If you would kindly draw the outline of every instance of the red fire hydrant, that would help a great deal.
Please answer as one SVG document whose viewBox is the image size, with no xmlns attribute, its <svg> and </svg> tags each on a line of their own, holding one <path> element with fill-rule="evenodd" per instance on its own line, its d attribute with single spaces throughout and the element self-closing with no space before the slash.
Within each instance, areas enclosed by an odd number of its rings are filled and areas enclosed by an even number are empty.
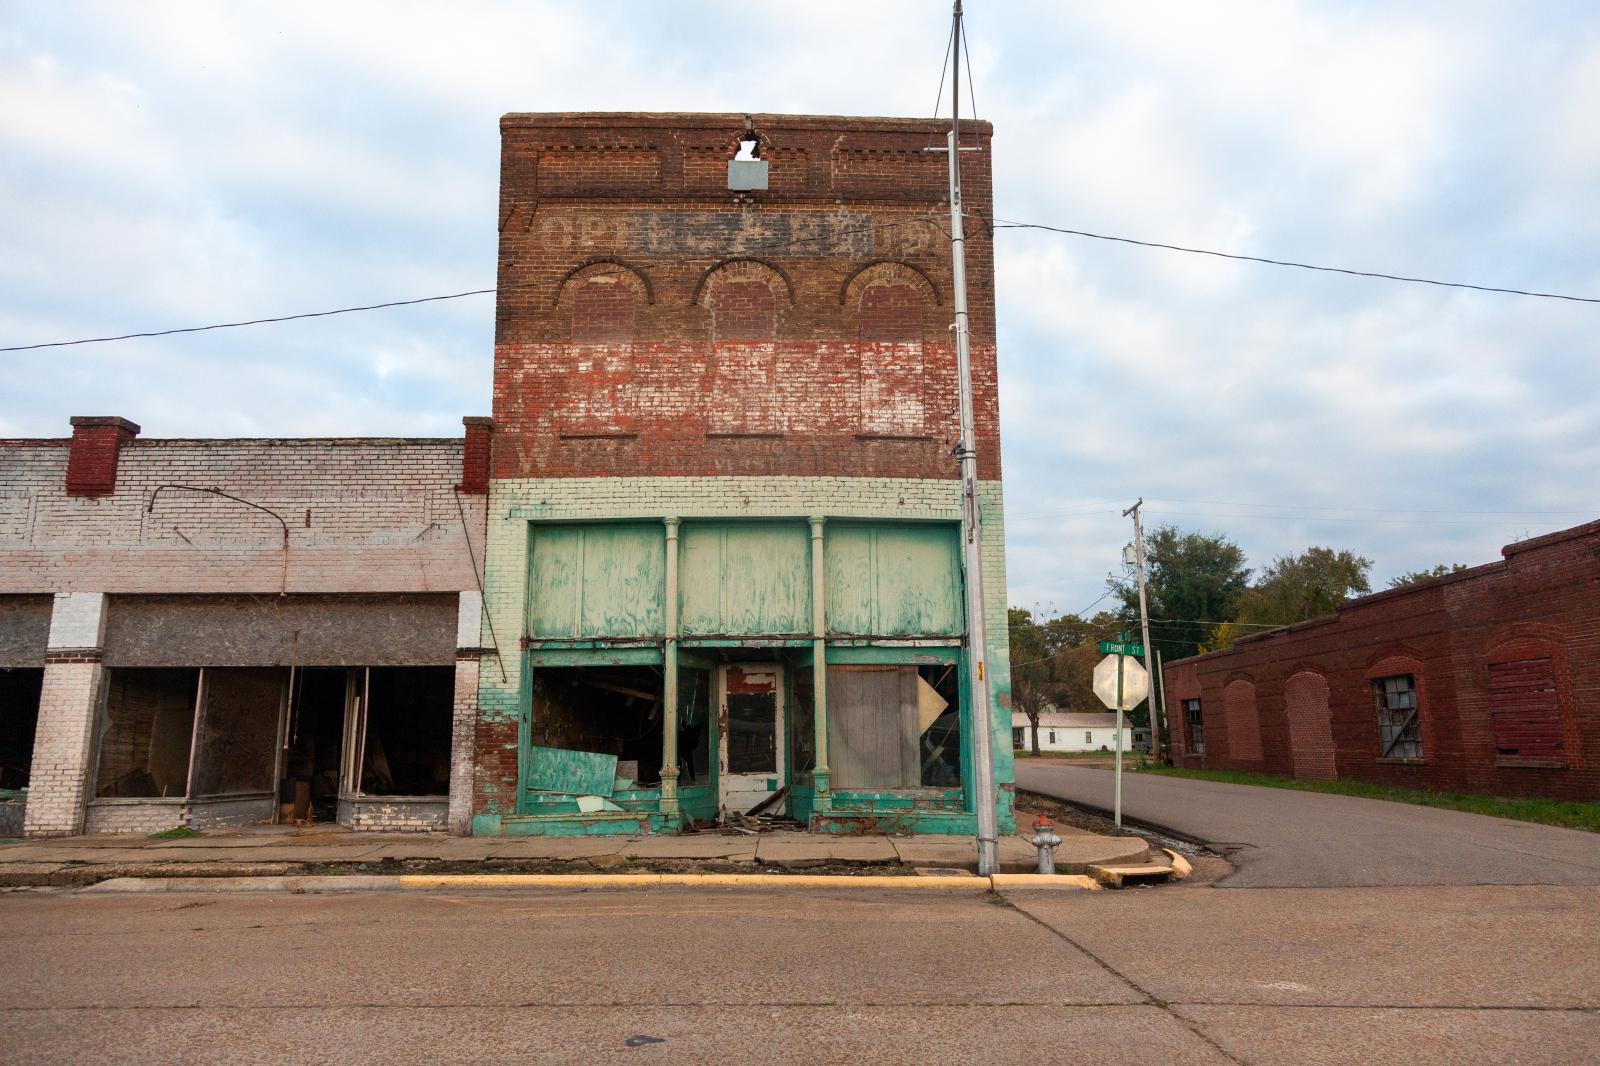
<svg viewBox="0 0 1600 1066">
<path fill-rule="evenodd" d="M 1061 844 L 1061 838 L 1054 831 L 1055 823 L 1045 815 L 1039 815 L 1032 823 L 1034 834 L 1030 841 L 1038 850 L 1038 873 L 1043 874 L 1055 874 L 1054 849 Z"/>
</svg>

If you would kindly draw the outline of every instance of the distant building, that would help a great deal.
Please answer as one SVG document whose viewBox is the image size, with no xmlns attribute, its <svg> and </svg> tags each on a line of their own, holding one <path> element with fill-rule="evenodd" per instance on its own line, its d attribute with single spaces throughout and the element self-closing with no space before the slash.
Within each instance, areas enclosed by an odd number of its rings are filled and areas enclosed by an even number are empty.
<svg viewBox="0 0 1600 1066">
<path fill-rule="evenodd" d="M 1058 752 L 1086 752 L 1115 749 L 1117 730 L 1115 713 L 1080 713 L 1045 711 L 1038 717 L 1039 750 Z M 1031 733 L 1032 725 L 1023 712 L 1012 712 L 1013 748 L 1019 751 L 1031 751 L 1033 747 Z M 1133 729 L 1125 724 L 1123 731 L 1123 751 L 1133 751 Z"/>
<path fill-rule="evenodd" d="M 1501 561 L 1351 601 L 1329 616 L 1241 640 L 1230 650 L 1167 664 L 1164 697 L 1178 766 L 1249 770 L 1305 778 L 1337 778 L 1446 791 L 1593 801 L 1600 798 L 1600 525 L 1600 521 L 1503 547 Z"/>
</svg>

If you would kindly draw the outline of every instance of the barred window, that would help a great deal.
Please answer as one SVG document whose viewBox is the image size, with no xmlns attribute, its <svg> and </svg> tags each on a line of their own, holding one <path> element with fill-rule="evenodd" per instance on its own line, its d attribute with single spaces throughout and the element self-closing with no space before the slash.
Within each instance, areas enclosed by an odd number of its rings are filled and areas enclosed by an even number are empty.
<svg viewBox="0 0 1600 1066">
<path fill-rule="evenodd" d="M 1203 755 L 1206 751 L 1204 728 L 1200 698 L 1182 700 L 1182 712 L 1189 739 L 1189 750 L 1192 754 Z"/>
<path fill-rule="evenodd" d="M 1420 759 L 1423 755 L 1414 674 L 1372 679 L 1380 732 L 1380 758 L 1395 759 Z"/>
</svg>

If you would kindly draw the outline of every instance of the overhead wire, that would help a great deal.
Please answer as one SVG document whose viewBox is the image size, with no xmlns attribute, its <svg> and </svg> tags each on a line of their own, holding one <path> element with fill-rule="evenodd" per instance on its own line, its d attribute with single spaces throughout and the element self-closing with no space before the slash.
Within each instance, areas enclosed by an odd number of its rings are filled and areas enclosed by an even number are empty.
<svg viewBox="0 0 1600 1066">
<path fill-rule="evenodd" d="M 1275 266 L 1416 284 L 1593 304 L 1600 304 L 1600 297 L 1592 297 L 1487 285 L 1316 264 L 1220 251 L 1189 246 L 1103 234 L 1079 229 L 1013 221 L 995 218 L 993 228 L 1038 230 L 1102 241 Z"/>
</svg>

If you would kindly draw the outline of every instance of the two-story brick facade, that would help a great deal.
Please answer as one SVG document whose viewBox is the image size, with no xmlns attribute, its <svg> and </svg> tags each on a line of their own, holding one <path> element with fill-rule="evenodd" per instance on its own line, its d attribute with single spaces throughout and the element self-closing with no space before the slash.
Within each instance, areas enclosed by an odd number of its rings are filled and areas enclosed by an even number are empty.
<svg viewBox="0 0 1600 1066">
<path fill-rule="evenodd" d="M 972 831 L 971 717 L 960 696 L 969 660 L 964 638 L 958 469 L 952 453 L 958 426 L 946 183 L 943 125 L 915 120 L 685 114 L 513 114 L 503 118 L 500 245 L 486 603 L 496 631 L 522 645 L 480 676 L 474 831 L 526 834 L 666 830 L 767 804 L 823 830 L 875 828 Z M 988 124 L 971 123 L 961 158 L 972 223 L 968 254 L 991 670 L 1004 824 L 1010 825 L 1007 657 L 995 353 Z M 765 188 L 732 189 L 729 166 L 742 139 L 758 141 Z"/>
</svg>

